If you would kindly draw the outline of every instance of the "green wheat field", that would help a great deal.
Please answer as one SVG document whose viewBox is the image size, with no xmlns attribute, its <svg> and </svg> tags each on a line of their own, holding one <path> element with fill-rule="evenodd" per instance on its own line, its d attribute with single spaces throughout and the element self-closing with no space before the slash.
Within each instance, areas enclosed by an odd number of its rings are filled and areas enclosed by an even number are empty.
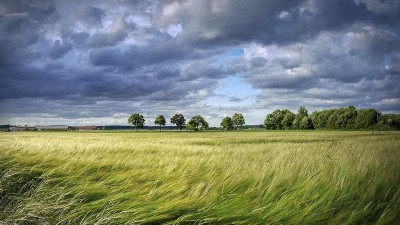
<svg viewBox="0 0 400 225">
<path fill-rule="evenodd" d="M 299 224 L 400 224 L 400 132 L 338 131 L 220 132 L 156 132 L 20 132 L 0 134 L 0 224 Z"/>
</svg>

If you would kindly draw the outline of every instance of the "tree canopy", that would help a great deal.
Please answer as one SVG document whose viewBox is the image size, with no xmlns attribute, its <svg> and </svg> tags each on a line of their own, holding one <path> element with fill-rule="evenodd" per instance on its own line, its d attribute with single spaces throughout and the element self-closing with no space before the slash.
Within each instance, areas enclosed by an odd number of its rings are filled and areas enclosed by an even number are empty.
<svg viewBox="0 0 400 225">
<path fill-rule="evenodd" d="M 288 110 L 286 112 L 286 116 L 283 116 L 285 110 L 277 110 L 267 115 L 264 122 L 266 129 L 348 129 L 400 129 L 400 115 L 396 114 L 389 114 L 381 115 L 376 109 L 361 109 L 357 110 L 353 105 L 346 108 L 328 109 L 319 111 L 315 111 L 309 115 L 307 109 L 302 106 L 296 115 Z"/>
<path fill-rule="evenodd" d="M 242 114 L 240 113 L 235 113 L 232 118 L 233 125 L 236 127 L 236 130 L 239 130 L 239 127 L 243 126 L 245 124 L 245 120 Z"/>
<path fill-rule="evenodd" d="M 170 120 L 171 123 L 176 124 L 176 125 L 180 131 L 181 130 L 187 125 L 185 123 L 186 121 L 183 115 L 181 114 L 177 114 L 173 116 Z"/>
<path fill-rule="evenodd" d="M 145 122 L 144 116 L 140 114 L 136 113 L 134 114 L 132 114 L 128 119 L 128 123 L 134 126 L 135 128 L 136 131 L 138 127 L 139 128 L 140 128 L 144 126 Z"/>
<path fill-rule="evenodd" d="M 231 118 L 230 117 L 227 117 L 223 118 L 223 119 L 220 124 L 223 129 L 227 131 L 228 130 L 230 130 L 234 128 L 233 122 Z"/>
<path fill-rule="evenodd" d="M 164 116 L 162 115 L 158 115 L 156 118 L 154 124 L 155 122 L 155 124 L 160 126 L 160 130 L 161 132 L 161 127 L 166 125 L 166 120 Z"/>
<path fill-rule="evenodd" d="M 304 106 L 301 106 L 296 114 L 287 109 L 277 109 L 266 115 L 264 122 L 265 128 L 270 130 L 309 129 L 355 129 L 359 130 L 366 129 L 400 129 L 400 114 L 382 114 L 375 109 L 357 109 L 353 106 L 331 109 L 327 109 L 319 111 L 313 111 L 310 115 Z M 191 130 L 205 130 L 209 128 L 208 122 L 200 115 L 193 116 L 186 126 L 185 116 L 181 114 L 177 114 L 170 118 L 170 122 L 176 125 L 180 131 L 186 127 Z M 236 113 L 231 117 L 224 117 L 219 125 L 225 130 L 230 130 L 234 128 L 239 131 L 245 123 L 245 119 L 241 113 Z M 136 130 L 143 127 L 145 122 L 143 115 L 136 113 L 129 116 L 128 123 L 134 126 Z M 160 132 L 166 124 L 166 118 L 162 115 L 158 115 L 153 123 L 160 126 Z M 257 126 L 262 128 L 262 125 Z"/>
<path fill-rule="evenodd" d="M 284 109 L 282 110 L 278 109 L 273 112 L 267 115 L 264 124 L 267 129 L 274 129 L 272 130 L 281 129 L 292 129 L 293 121 L 295 118 L 295 114 L 289 110 L 288 109 Z"/>
<path fill-rule="evenodd" d="M 188 123 L 187 126 L 188 129 L 196 131 L 201 130 L 207 130 L 209 126 L 207 121 L 201 116 L 200 115 L 196 115 L 195 117 L 194 115 Z"/>
<path fill-rule="evenodd" d="M 300 107 L 293 121 L 293 128 L 296 129 L 312 129 L 312 122 L 308 115 L 308 111 L 304 106 L 300 106 Z"/>
</svg>

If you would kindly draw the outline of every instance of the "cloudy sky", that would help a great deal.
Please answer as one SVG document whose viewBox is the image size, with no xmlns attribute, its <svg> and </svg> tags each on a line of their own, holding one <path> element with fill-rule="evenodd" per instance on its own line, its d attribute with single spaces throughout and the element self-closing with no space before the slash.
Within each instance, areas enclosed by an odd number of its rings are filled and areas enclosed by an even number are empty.
<svg viewBox="0 0 400 225">
<path fill-rule="evenodd" d="M 250 1 L 236 0 L 125 0 L 89 1 L 62 0 L 56 1 L 34 0 L 1 0 L 0 7 L 0 124 L 126 124 L 128 115 L 136 112 L 145 115 L 148 125 L 153 125 L 155 115 L 163 114 L 169 119 L 174 113 L 182 113 L 188 118 L 197 114 L 204 115 L 212 126 L 217 126 L 223 117 L 241 111 L 245 116 L 247 124 L 262 124 L 266 114 L 277 108 L 288 108 L 296 112 L 301 104 L 312 110 L 353 105 L 359 108 L 373 107 L 384 113 L 400 113 L 400 0 L 254 0 Z"/>
</svg>

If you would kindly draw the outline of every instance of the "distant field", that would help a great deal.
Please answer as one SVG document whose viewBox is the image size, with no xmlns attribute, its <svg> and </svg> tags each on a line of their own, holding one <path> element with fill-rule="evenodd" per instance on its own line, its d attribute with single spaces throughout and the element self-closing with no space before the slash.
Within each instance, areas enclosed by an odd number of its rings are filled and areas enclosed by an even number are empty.
<svg viewBox="0 0 400 225">
<path fill-rule="evenodd" d="M 32 132 L 0 133 L 0 224 L 191 224 L 391 224 L 400 224 L 400 132 L 373 133 L 369 131 L 293 131 L 289 132 L 89 132 Z"/>
</svg>

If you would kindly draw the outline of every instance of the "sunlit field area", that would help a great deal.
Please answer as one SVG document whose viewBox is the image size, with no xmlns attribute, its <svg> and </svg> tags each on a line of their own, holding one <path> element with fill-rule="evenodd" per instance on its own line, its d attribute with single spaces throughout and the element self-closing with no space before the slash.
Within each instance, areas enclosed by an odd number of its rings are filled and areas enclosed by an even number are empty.
<svg viewBox="0 0 400 225">
<path fill-rule="evenodd" d="M 237 132 L 216 132 L 30 132 L 0 133 L 0 224 L 192 224 L 400 224 L 400 132 L 343 131 Z"/>
</svg>

